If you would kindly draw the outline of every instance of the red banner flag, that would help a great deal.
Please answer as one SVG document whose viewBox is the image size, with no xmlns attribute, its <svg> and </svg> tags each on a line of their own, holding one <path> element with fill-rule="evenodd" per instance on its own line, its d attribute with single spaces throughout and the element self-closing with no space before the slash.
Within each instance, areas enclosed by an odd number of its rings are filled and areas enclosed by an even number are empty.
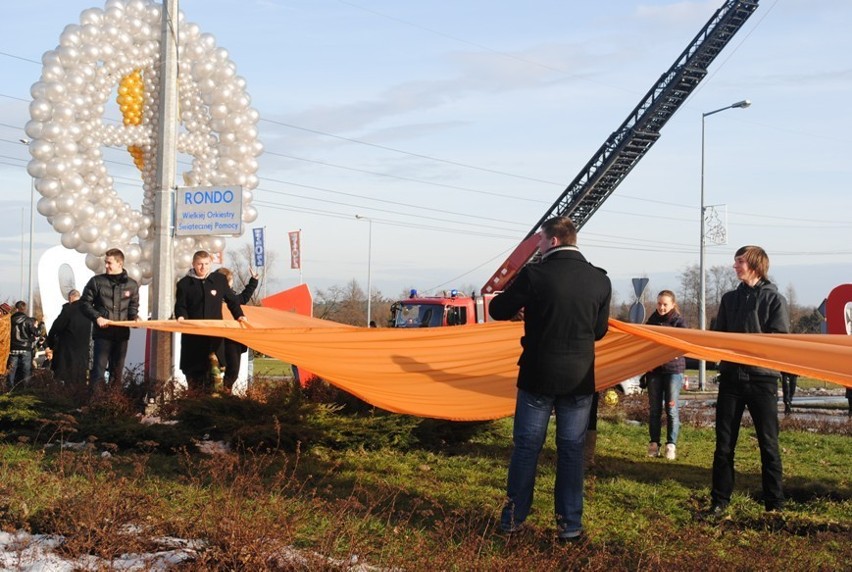
<svg viewBox="0 0 852 572">
<path fill-rule="evenodd" d="M 289 237 L 291 258 L 291 269 L 300 269 L 301 265 L 300 246 L 300 231 L 293 231 L 288 233 Z"/>
</svg>

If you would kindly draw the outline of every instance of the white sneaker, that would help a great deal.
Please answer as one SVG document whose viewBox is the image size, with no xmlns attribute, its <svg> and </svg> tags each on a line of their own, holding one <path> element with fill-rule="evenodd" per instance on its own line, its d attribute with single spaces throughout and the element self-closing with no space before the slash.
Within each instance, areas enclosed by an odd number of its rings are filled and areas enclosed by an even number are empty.
<svg viewBox="0 0 852 572">
<path fill-rule="evenodd" d="M 665 448 L 665 458 L 668 460 L 676 460 L 676 444 L 668 443 Z"/>
<path fill-rule="evenodd" d="M 659 446 L 658 444 L 654 442 L 650 442 L 648 446 L 648 457 L 658 457 L 659 455 Z"/>
</svg>

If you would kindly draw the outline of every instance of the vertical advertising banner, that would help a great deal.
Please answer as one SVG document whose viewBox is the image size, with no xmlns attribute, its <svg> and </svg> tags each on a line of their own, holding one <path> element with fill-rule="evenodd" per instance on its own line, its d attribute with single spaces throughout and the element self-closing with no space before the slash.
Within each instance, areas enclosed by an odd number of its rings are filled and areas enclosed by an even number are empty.
<svg viewBox="0 0 852 572">
<path fill-rule="evenodd" d="M 253 228 L 254 250 L 254 264 L 256 268 L 264 267 L 265 260 L 264 245 L 264 228 Z"/>
<path fill-rule="evenodd" d="M 300 244 L 300 231 L 293 231 L 289 233 L 289 237 L 291 257 L 291 269 L 301 269 Z"/>
</svg>

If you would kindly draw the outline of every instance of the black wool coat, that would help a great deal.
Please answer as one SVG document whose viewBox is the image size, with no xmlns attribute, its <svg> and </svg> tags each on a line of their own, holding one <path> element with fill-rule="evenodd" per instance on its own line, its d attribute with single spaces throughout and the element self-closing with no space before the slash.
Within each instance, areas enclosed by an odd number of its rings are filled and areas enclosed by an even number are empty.
<svg viewBox="0 0 852 572">
<path fill-rule="evenodd" d="M 210 272 L 206 277 L 200 278 L 191 273 L 180 279 L 176 285 L 175 317 L 187 319 L 208 319 L 219 320 L 223 318 L 222 305 L 224 301 L 235 320 L 244 315 L 237 296 L 230 287 L 225 276 L 217 272 Z M 204 372 L 210 369 L 210 354 L 215 353 L 221 343 L 221 338 L 183 334 L 181 340 L 180 369 L 185 372 Z"/>
<path fill-rule="evenodd" d="M 590 264 L 575 247 L 560 247 L 547 252 L 540 263 L 526 265 L 506 290 L 491 301 L 489 311 L 493 318 L 499 320 L 511 319 L 523 308 L 524 334 L 521 340 L 523 350 L 518 362 L 519 368 L 517 387 L 529 392 L 548 395 L 587 395 L 595 392 L 595 342 L 607 333 L 611 292 L 611 284 L 606 272 Z"/>
<path fill-rule="evenodd" d="M 47 346 L 51 348 L 53 352 L 51 367 L 56 378 L 65 382 L 74 383 L 85 383 L 90 353 L 90 342 L 92 335 L 92 321 L 82 312 L 82 302 L 78 300 L 64 304 L 60 313 L 51 326 L 47 339 Z"/>
</svg>

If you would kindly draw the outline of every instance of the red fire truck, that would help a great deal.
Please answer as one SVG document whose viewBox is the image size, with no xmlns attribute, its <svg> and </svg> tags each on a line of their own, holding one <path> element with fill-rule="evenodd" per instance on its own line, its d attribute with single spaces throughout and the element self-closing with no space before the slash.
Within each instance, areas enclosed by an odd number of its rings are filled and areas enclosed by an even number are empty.
<svg viewBox="0 0 852 572">
<path fill-rule="evenodd" d="M 491 297 L 506 287 L 525 264 L 535 261 L 539 255 L 537 234 L 545 221 L 556 216 L 570 216 L 578 230 L 584 225 L 660 137 L 660 131 L 708 73 L 708 67 L 756 9 L 759 0 L 727 0 L 714 14 L 679 57 L 651 88 L 618 129 L 608 138 L 571 183 L 482 288 L 480 294 L 463 295 L 454 290 L 435 296 L 420 296 L 414 290 L 408 299 L 398 301 L 392 306 L 391 327 L 438 327 L 482 323 L 489 320 L 487 309 Z"/>
<path fill-rule="evenodd" d="M 488 304 L 495 294 L 479 295 L 473 294 L 467 295 L 456 290 L 443 291 L 439 295 L 422 296 L 412 289 L 409 298 L 393 303 L 391 310 L 392 317 L 390 326 L 399 328 L 452 326 L 479 323 L 492 320 L 488 314 Z"/>
</svg>

